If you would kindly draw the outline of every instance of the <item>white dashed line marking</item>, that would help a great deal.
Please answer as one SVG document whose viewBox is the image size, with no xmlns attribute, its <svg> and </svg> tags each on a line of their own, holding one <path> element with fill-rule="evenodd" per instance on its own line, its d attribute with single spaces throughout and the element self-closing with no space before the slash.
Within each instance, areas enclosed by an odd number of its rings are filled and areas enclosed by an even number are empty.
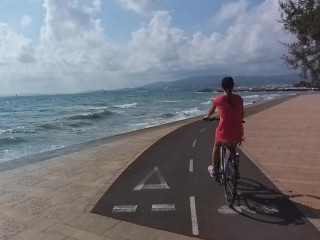
<svg viewBox="0 0 320 240">
<path fill-rule="evenodd" d="M 114 206 L 112 211 L 113 213 L 126 212 L 136 212 L 137 206 L 138 205 L 121 205 L 117 206 Z"/>
<path fill-rule="evenodd" d="M 198 223 L 197 218 L 195 202 L 195 198 L 194 196 L 190 196 L 190 205 L 191 215 L 192 227 L 192 231 L 193 235 L 199 235 Z"/>
<path fill-rule="evenodd" d="M 195 147 L 197 142 L 196 138 L 193 143 L 192 147 Z"/>
<path fill-rule="evenodd" d="M 193 159 L 190 159 L 189 166 L 189 172 L 192 173 L 193 171 Z"/>
<path fill-rule="evenodd" d="M 200 131 L 201 134 L 205 129 L 206 128 L 202 128 Z"/>
<path fill-rule="evenodd" d="M 152 207 L 152 211 L 175 211 L 175 204 L 153 204 Z"/>
</svg>

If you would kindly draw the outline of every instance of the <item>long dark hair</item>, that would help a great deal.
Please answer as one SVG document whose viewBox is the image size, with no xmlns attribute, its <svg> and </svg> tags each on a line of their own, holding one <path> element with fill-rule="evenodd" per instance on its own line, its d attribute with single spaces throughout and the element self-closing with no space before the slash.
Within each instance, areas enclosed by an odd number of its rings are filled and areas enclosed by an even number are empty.
<svg viewBox="0 0 320 240">
<path fill-rule="evenodd" d="M 234 104 L 232 102 L 232 92 L 234 85 L 234 81 L 232 77 L 225 77 L 222 79 L 221 86 L 223 89 L 227 94 L 228 99 L 229 103 L 232 106 L 230 107 L 234 107 Z"/>
</svg>

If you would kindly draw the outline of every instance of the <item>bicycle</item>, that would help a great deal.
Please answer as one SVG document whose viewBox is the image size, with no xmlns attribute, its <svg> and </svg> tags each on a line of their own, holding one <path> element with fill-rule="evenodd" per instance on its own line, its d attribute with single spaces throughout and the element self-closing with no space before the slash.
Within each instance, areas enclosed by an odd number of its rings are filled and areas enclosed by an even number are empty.
<svg viewBox="0 0 320 240">
<path fill-rule="evenodd" d="M 220 149 L 220 156 L 219 171 L 216 177 L 216 181 L 220 183 L 220 184 L 224 184 L 225 200 L 228 206 L 230 207 L 232 206 L 237 194 L 236 190 L 237 188 L 237 181 L 240 177 L 239 176 L 239 162 L 240 154 L 236 152 L 236 147 L 239 143 L 235 143 L 231 144 L 222 144 L 222 147 Z M 209 119 L 203 119 L 212 121 L 221 119 L 214 117 Z"/>
</svg>

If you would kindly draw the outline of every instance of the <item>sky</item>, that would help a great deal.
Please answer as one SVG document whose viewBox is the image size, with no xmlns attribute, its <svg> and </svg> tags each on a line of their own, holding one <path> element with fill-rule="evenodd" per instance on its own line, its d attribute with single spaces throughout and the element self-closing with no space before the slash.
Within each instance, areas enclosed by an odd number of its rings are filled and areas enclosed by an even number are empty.
<svg viewBox="0 0 320 240">
<path fill-rule="evenodd" d="M 133 87 L 160 81 L 169 81 L 197 75 L 219 74 L 234 75 L 264 75 L 285 74 L 289 71 L 283 64 L 282 56 L 287 53 L 286 47 L 279 42 L 290 42 L 290 36 L 284 31 L 278 20 L 280 16 L 278 0 L 0 0 L 0 95 L 27 93 L 73 93 L 91 90 Z"/>
</svg>

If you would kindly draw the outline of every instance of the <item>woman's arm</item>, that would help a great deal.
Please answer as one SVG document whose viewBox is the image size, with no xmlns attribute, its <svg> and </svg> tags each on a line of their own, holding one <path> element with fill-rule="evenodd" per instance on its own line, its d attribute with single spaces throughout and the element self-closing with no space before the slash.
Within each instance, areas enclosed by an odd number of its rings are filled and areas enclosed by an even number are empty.
<svg viewBox="0 0 320 240">
<path fill-rule="evenodd" d="M 214 113 L 216 108 L 216 107 L 213 103 L 211 107 L 211 109 L 210 107 L 208 114 L 202 119 L 206 120 L 209 120 Z"/>
<path fill-rule="evenodd" d="M 242 119 L 244 119 L 244 106 L 242 104 Z"/>
<path fill-rule="evenodd" d="M 242 101 L 241 101 L 242 115 L 242 121 L 244 118 L 244 108 L 243 99 L 241 98 Z"/>
</svg>

